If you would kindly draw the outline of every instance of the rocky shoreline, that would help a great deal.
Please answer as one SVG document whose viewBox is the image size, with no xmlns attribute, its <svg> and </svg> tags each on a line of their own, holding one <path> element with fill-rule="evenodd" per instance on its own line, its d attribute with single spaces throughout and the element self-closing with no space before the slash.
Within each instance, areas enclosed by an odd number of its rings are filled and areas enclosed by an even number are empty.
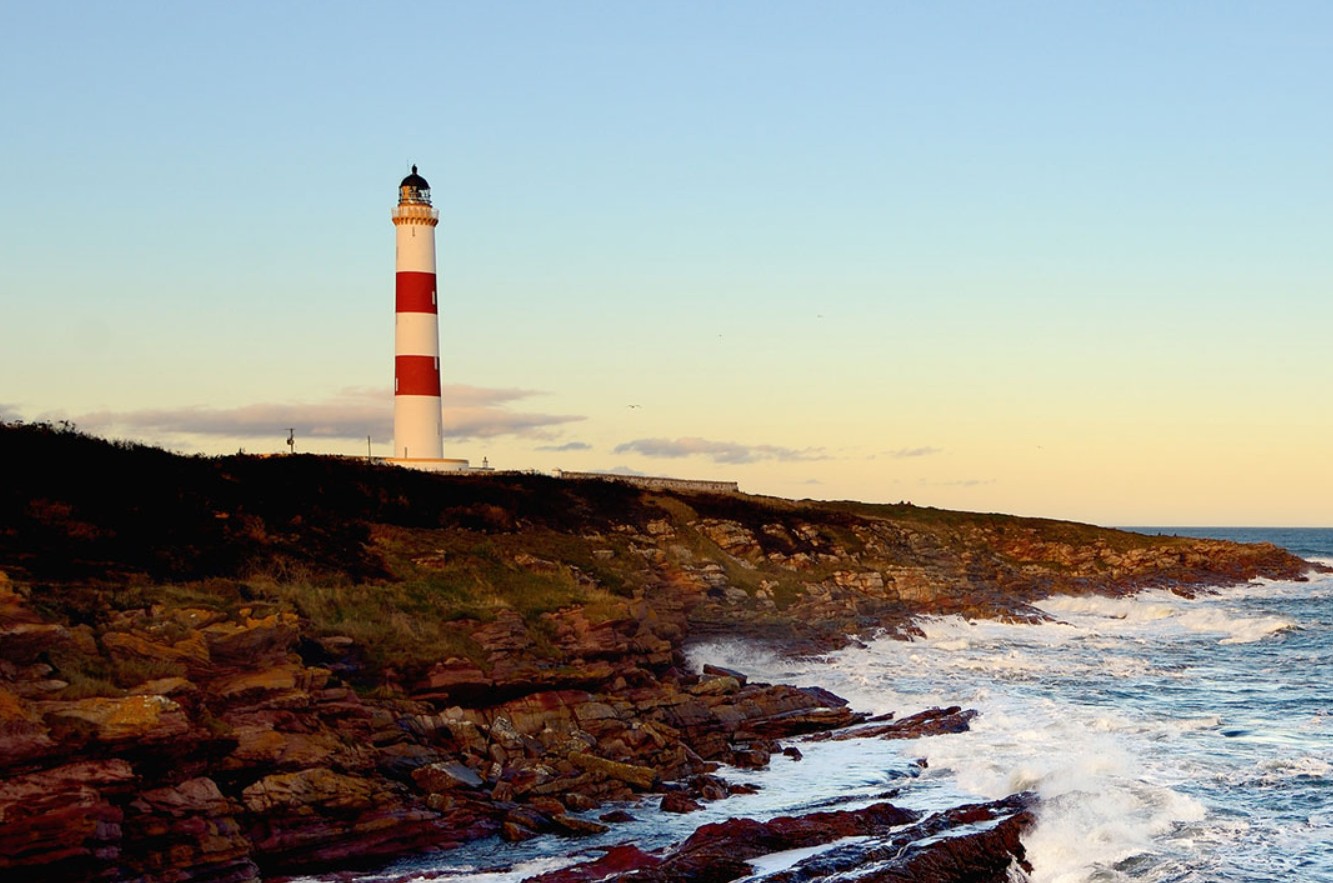
<svg viewBox="0 0 1333 883">
<path fill-rule="evenodd" d="M 826 649 L 871 633 L 911 634 L 913 615 L 1040 617 L 1029 603 L 1054 592 L 1122 593 L 1159 585 L 1186 592 L 1255 578 L 1298 578 L 1312 566 L 1273 547 L 1148 537 L 1062 523 L 909 509 L 657 493 L 526 476 L 465 481 L 317 462 L 316 486 L 278 515 L 251 497 L 221 499 L 198 477 L 191 498 L 166 503 L 164 519 L 202 524 L 186 557 L 174 535 L 108 561 L 106 542 L 131 530 L 83 500 L 31 488 L 8 492 L 0 529 L 0 716 L 0 873 L 6 880 L 205 881 L 224 883 L 367 868 L 492 837 L 513 841 L 613 833 L 630 801 L 636 812 L 688 812 L 709 801 L 734 801 L 733 822 L 706 826 L 670 850 L 650 853 L 625 844 L 541 880 L 728 880 L 751 874 L 749 859 L 768 853 L 858 838 L 761 879 L 1002 880 L 1026 862 L 1020 836 L 1039 811 L 1029 794 L 925 816 L 884 803 L 763 822 L 745 820 L 744 787 L 726 781 L 727 768 L 763 768 L 777 755 L 800 758 L 800 739 L 901 738 L 966 730 L 972 713 L 962 708 L 929 709 L 902 719 L 869 719 L 824 689 L 750 683 L 742 672 L 685 667 L 686 641 L 721 633 L 800 653 Z M 281 560 L 286 570 L 247 575 L 219 564 L 184 581 L 153 569 L 212 559 L 241 547 L 253 550 L 246 566 Z M 327 504 L 333 481 L 370 489 L 379 501 Z M 290 465 L 226 462 L 223 477 L 235 484 L 242 469 L 312 469 L 295 457 Z M 378 605 L 336 621 L 329 612 L 360 592 Z M 438 615 L 438 600 L 465 582 L 457 614 Z M 406 503 L 390 505 L 402 481 L 412 481 Z M 425 509 L 435 526 L 410 523 Z M 297 549 L 313 564 L 293 567 Z"/>
<path fill-rule="evenodd" d="M 647 800 L 655 810 L 683 813 L 742 791 L 718 775 L 720 766 L 763 767 L 775 753 L 800 754 L 782 741 L 810 733 L 905 738 L 966 728 L 967 715 L 954 708 L 847 730 L 865 719 L 823 689 L 747 683 L 744 674 L 718 669 L 692 675 L 674 667 L 678 622 L 649 615 L 590 630 L 572 613 L 560 633 L 586 666 L 536 674 L 516 663 L 528 649 L 518 618 L 503 615 L 483 634 L 484 646 L 510 678 L 490 681 L 501 695 L 543 687 L 496 704 L 453 705 L 449 686 L 475 687 L 455 666 L 441 665 L 418 685 L 416 696 L 366 697 L 340 683 L 331 666 L 310 664 L 299 651 L 328 656 L 330 647 L 303 648 L 299 621 L 292 615 L 227 619 L 203 609 L 141 614 L 96 637 L 110 655 L 141 660 L 166 657 L 187 660 L 189 676 L 148 681 L 121 697 L 50 700 L 52 673 L 38 657 L 65 643 L 89 639 L 86 632 L 43 621 L 11 585 L 0 592 L 0 653 L 6 678 L 0 693 L 0 769 L 0 858 L 8 879 L 179 879 L 241 882 L 264 876 L 365 867 L 404 854 L 444 849 L 487 836 L 519 840 L 550 834 L 572 836 L 604 832 L 619 816 L 595 812 L 604 804 Z M 685 858 L 677 856 L 644 879 L 690 879 Z M 591 669 L 602 679 L 598 690 L 587 690 Z"/>
</svg>

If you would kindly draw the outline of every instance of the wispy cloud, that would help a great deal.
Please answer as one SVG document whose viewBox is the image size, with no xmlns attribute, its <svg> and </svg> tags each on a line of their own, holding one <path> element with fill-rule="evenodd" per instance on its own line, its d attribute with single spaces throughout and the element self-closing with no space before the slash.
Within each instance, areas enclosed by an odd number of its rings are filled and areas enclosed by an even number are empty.
<svg viewBox="0 0 1333 883">
<path fill-rule="evenodd" d="M 616 446 L 614 453 L 636 453 L 647 457 L 662 458 L 681 458 L 695 456 L 708 457 L 717 463 L 742 464 L 766 460 L 795 461 L 828 459 L 823 448 L 794 449 L 771 445 L 755 445 L 695 438 L 666 439 L 662 438 L 646 438 L 629 441 Z"/>
<path fill-rule="evenodd" d="M 556 445 L 538 445 L 534 450 L 550 452 L 562 452 L 583 451 L 592 450 L 592 445 L 584 442 L 574 441 Z"/>
<path fill-rule="evenodd" d="M 21 415 L 15 407 L 4 403 L 0 403 L 0 422 L 13 422 L 22 419 Z"/>
<path fill-rule="evenodd" d="M 893 458 L 900 459 L 930 456 L 935 454 L 942 453 L 942 449 L 935 447 L 917 447 L 915 448 L 905 448 L 887 452 L 887 455 Z"/>
<path fill-rule="evenodd" d="M 286 433 L 287 427 L 294 427 L 299 435 L 318 438 L 363 439 L 368 436 L 379 442 L 388 442 L 392 436 L 392 396 L 385 391 L 353 387 L 322 401 L 299 403 L 261 403 L 231 408 L 192 406 L 178 408 L 91 412 L 71 418 L 81 428 L 100 432 L 115 431 L 226 436 L 246 438 Z M 508 410 L 508 404 L 541 393 L 520 389 L 495 389 L 453 384 L 443 388 L 445 436 L 453 440 L 481 439 L 507 435 L 545 439 L 550 438 L 552 428 L 586 418 L 575 415 L 556 415 Z"/>
<path fill-rule="evenodd" d="M 996 479 L 968 479 L 933 481 L 923 480 L 918 483 L 921 485 L 935 487 L 961 487 L 965 488 L 996 484 Z"/>
</svg>

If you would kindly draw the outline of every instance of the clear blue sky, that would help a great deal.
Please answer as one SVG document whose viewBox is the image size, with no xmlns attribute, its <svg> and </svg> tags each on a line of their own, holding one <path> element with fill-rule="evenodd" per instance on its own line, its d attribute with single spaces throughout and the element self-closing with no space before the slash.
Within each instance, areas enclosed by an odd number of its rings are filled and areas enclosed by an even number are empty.
<svg viewBox="0 0 1333 883">
<path fill-rule="evenodd" d="M 779 2 L 4 4 L 0 27 L 0 331 L 0 418 L 67 419 L 97 433 L 208 453 L 285 451 L 286 426 L 297 426 L 298 450 L 388 454 L 391 422 L 394 188 L 413 162 L 430 181 L 438 208 L 448 455 L 517 468 L 592 469 L 734 479 L 758 494 L 897 501 L 1125 524 L 1333 524 L 1333 371 L 1324 345 L 1333 325 L 1333 5 L 1325 3 L 803 3 Z"/>
</svg>

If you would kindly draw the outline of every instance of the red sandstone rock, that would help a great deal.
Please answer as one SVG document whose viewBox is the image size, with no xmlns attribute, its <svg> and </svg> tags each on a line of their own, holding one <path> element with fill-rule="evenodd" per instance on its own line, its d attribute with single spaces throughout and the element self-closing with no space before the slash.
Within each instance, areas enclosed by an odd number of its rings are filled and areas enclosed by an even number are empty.
<svg viewBox="0 0 1333 883">
<path fill-rule="evenodd" d="M 109 632 L 102 635 L 101 643 L 113 660 L 162 663 L 180 666 L 182 670 L 198 673 L 207 669 L 211 662 L 208 646 L 200 632 L 191 631 L 188 636 L 172 644 L 153 641 L 142 635 L 128 632 Z"/>
<path fill-rule="evenodd" d="M 599 881 L 614 880 L 641 870 L 655 867 L 661 863 L 661 859 L 632 845 L 619 845 L 607 849 L 603 856 L 595 860 L 529 878 L 525 883 L 595 883 Z"/>
<path fill-rule="evenodd" d="M 979 714 L 974 710 L 963 710 L 959 705 L 946 708 L 932 708 L 889 723 L 815 734 L 806 737 L 805 741 L 843 741 L 861 738 L 910 739 L 945 734 L 966 732 L 970 726 L 970 721 Z"/>
<path fill-rule="evenodd" d="M 10 691 L 0 687 L 0 770 L 31 762 L 55 750 L 56 744 L 50 737 L 48 727 L 43 723 L 31 704 Z"/>
<path fill-rule="evenodd" d="M 824 844 L 847 837 L 871 835 L 887 831 L 916 820 L 918 814 L 886 804 L 877 804 L 861 810 L 814 813 L 806 816 L 777 818 L 764 823 L 740 818 L 703 826 L 660 861 L 646 865 L 635 863 L 633 879 L 658 883 L 669 881 L 726 881 L 750 875 L 752 870 L 747 861 L 766 854 Z M 563 870 L 569 880 L 605 879 L 606 875 L 586 877 L 577 876 L 585 871 L 598 874 L 597 861 Z M 623 858 L 631 864 L 639 858 L 631 854 Z"/>
<path fill-rule="evenodd" d="M 0 625 L 0 659 L 23 665 L 34 661 L 43 653 L 72 642 L 73 638 L 69 630 L 59 624 L 19 622 L 8 625 Z"/>
<path fill-rule="evenodd" d="M 681 814 L 702 810 L 702 805 L 682 792 L 669 792 L 662 797 L 659 807 L 662 811 Z"/>
<path fill-rule="evenodd" d="M 209 880 L 215 883 L 256 880 L 259 870 L 250 859 L 252 845 L 236 820 L 241 807 L 222 795 L 215 782 L 204 777 L 185 781 L 179 785 L 143 791 L 128 805 L 124 822 L 125 840 L 136 847 L 122 858 L 127 868 L 149 877 Z"/>
<path fill-rule="evenodd" d="M 0 877 L 17 874 L 36 875 L 51 879 L 88 879 L 100 875 L 120 857 L 123 813 L 116 800 L 132 791 L 136 783 L 132 768 L 124 760 L 82 761 L 36 773 L 0 780 Z"/>
<path fill-rule="evenodd" d="M 469 697 L 491 688 L 494 681 L 471 661 L 458 658 L 450 658 L 434 665 L 421 680 L 413 685 L 412 691 L 415 696 L 424 699 L 447 699 L 452 696 Z"/>
<path fill-rule="evenodd" d="M 412 773 L 412 779 L 422 790 L 431 793 L 436 793 L 461 789 L 480 789 L 484 784 L 482 778 L 474 771 L 462 764 L 455 763 L 434 763 L 419 768 Z"/>
<path fill-rule="evenodd" d="M 581 818 L 565 813 L 556 813 L 551 816 L 552 821 L 561 833 L 576 836 L 587 836 L 605 833 L 609 829 L 607 825 Z"/>
<path fill-rule="evenodd" d="M 580 768 L 622 781 L 640 790 L 650 790 L 656 785 L 658 777 L 656 771 L 650 768 L 611 761 L 581 752 L 571 752 L 568 756 L 570 761 Z"/>
<path fill-rule="evenodd" d="M 502 825 L 500 832 L 501 838 L 508 842 L 520 842 L 532 839 L 539 836 L 538 832 L 513 821 L 505 821 Z"/>
<path fill-rule="evenodd" d="M 202 632 L 211 659 L 215 664 L 223 666 L 253 667 L 269 662 L 281 661 L 299 637 L 299 619 L 292 613 L 280 613 L 256 619 L 247 618 L 241 622 L 217 622 L 203 628 Z"/>
<path fill-rule="evenodd" d="M 1034 823 L 1030 795 L 1022 794 L 985 804 L 973 804 L 934 814 L 916 824 L 877 834 L 861 842 L 849 843 L 799 861 L 788 869 L 756 878 L 764 883 L 811 883 L 832 878 L 860 883 L 1013 883 L 1012 869 L 1032 872 L 1020 835 Z"/>
<path fill-rule="evenodd" d="M 183 708 L 173 700 L 161 695 L 134 695 L 121 698 L 96 697 L 72 702 L 37 703 L 37 707 L 54 733 L 75 730 L 86 732 L 90 738 L 103 743 L 134 743 L 138 745 L 175 739 L 190 731 L 190 722 Z"/>
</svg>

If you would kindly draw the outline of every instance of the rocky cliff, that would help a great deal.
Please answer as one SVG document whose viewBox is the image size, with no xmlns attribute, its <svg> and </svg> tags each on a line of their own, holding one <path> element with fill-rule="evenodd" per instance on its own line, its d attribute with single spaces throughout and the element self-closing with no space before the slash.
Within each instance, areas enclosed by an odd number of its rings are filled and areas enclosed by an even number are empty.
<svg viewBox="0 0 1333 883">
<path fill-rule="evenodd" d="M 0 872 L 7 879 L 242 881 L 298 871 L 348 869 L 490 836 L 518 839 L 599 832 L 622 818 L 619 800 L 674 813 L 735 794 L 722 765 L 760 767 L 804 733 L 889 739 L 966 728 L 968 712 L 945 708 L 900 721 L 867 722 L 826 691 L 749 683 L 740 671 L 685 671 L 682 649 L 691 638 L 726 631 L 804 653 L 880 630 L 909 634 L 916 614 L 1039 617 L 1029 602 L 1053 593 L 1133 591 L 1150 585 L 1189 591 L 1262 577 L 1297 578 L 1311 566 L 1273 547 L 1144 536 L 1067 523 L 923 509 L 640 490 L 613 483 L 526 476 L 434 476 L 322 457 L 190 459 L 89 438 L 65 428 L 0 426 L 0 458 L 21 464 L 0 491 Z M 746 863 L 728 837 L 808 845 L 863 830 L 920 828 L 922 845 L 894 847 L 913 862 L 879 879 L 1000 879 L 1023 858 L 1018 835 L 1031 818 L 1027 798 L 918 820 L 890 806 L 812 822 L 774 820 L 759 828 L 697 834 L 669 855 L 610 855 L 576 879 L 731 879 L 710 856 L 725 850 L 738 875 Z M 951 826 L 974 832 L 980 820 L 994 820 L 940 854 Z"/>
</svg>

